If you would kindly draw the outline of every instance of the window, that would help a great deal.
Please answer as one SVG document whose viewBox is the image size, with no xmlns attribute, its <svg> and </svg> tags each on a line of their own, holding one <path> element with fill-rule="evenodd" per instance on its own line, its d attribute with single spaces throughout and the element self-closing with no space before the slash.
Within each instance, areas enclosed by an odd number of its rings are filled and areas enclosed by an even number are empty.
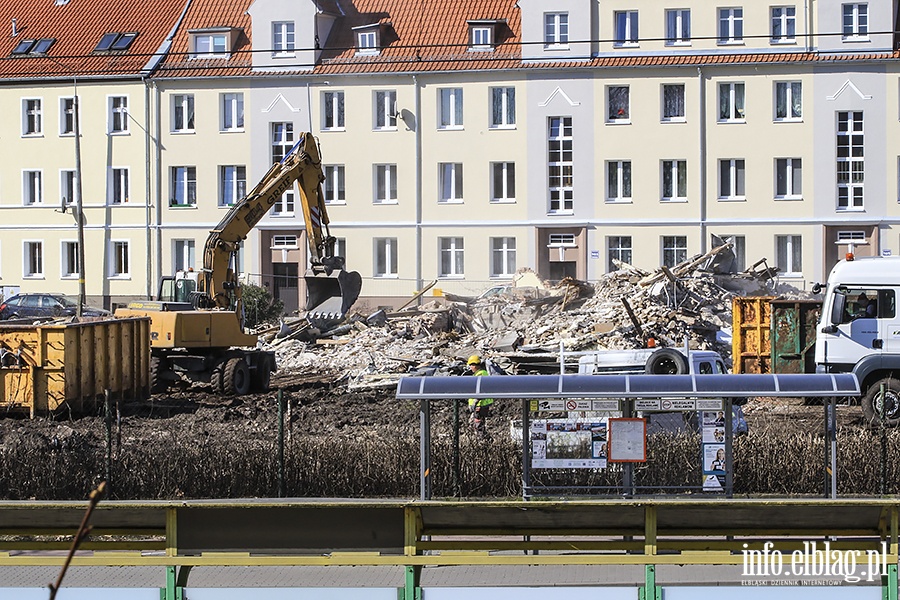
<svg viewBox="0 0 900 600">
<path fill-rule="evenodd" d="M 293 189 L 291 189 L 284 192 L 281 197 L 276 200 L 272 207 L 271 211 L 272 217 L 293 217 L 295 209 L 295 193 Z"/>
<path fill-rule="evenodd" d="M 323 96 L 323 129 L 330 130 L 343 130 L 345 126 L 344 97 L 344 92 L 325 92 Z"/>
<path fill-rule="evenodd" d="M 730 267 L 730 272 L 738 273 L 743 272 L 746 268 L 746 243 L 745 236 L 741 235 L 711 235 L 713 248 L 718 247 L 729 241 L 732 245 L 731 249 L 734 255 L 734 259 Z"/>
<path fill-rule="evenodd" d="M 198 33 L 192 34 L 193 42 L 193 52 L 189 58 L 196 59 L 228 58 L 228 35 L 223 32 L 221 33 Z"/>
<path fill-rule="evenodd" d="M 439 238 L 439 251 L 440 255 L 439 274 L 440 277 L 464 277 L 464 246 L 462 237 L 450 237 L 448 238 Z"/>
<path fill-rule="evenodd" d="M 492 49 L 493 43 L 493 31 L 494 27 L 489 25 L 470 25 L 470 45 L 472 50 L 487 50 Z"/>
<path fill-rule="evenodd" d="M 662 192 L 661 199 L 664 201 L 687 201 L 687 165 L 686 160 L 663 160 L 661 164 L 662 174 Z"/>
<path fill-rule="evenodd" d="M 491 202 L 501 203 L 504 202 L 515 202 L 516 198 L 515 162 L 495 162 L 491 164 Z"/>
<path fill-rule="evenodd" d="M 615 37 L 614 46 L 637 46 L 639 41 L 638 28 L 638 11 L 617 11 L 614 13 L 615 21 Z"/>
<path fill-rule="evenodd" d="M 680 9 L 676 10 L 666 10 L 666 45 L 690 45 L 691 39 L 691 14 L 689 9 Z"/>
<path fill-rule="evenodd" d="M 174 240 L 173 261 L 173 267 L 175 272 L 188 270 L 195 267 L 195 240 Z"/>
<path fill-rule="evenodd" d="M 138 34 L 136 33 L 128 33 L 110 32 L 104 34 L 101 39 L 95 47 L 94 52 L 123 51 L 128 49 Z"/>
<path fill-rule="evenodd" d="M 273 122 L 271 125 L 271 136 L 272 144 L 271 148 L 272 158 L 271 163 L 280 163 L 294 145 L 294 138 L 293 123 L 289 122 Z"/>
<path fill-rule="evenodd" d="M 719 191 L 719 200 L 741 200 L 745 199 L 745 161 L 742 159 L 724 159 L 719 161 L 720 172 Z"/>
<path fill-rule="evenodd" d="M 177 166 L 171 168 L 171 187 L 170 206 L 196 206 L 196 167 L 190 166 Z"/>
<path fill-rule="evenodd" d="M 368 25 L 358 28 L 353 28 L 356 30 L 357 48 L 357 53 L 365 55 L 375 55 L 379 53 L 379 34 L 380 30 L 378 25 Z"/>
<path fill-rule="evenodd" d="M 572 117 L 550 117 L 548 121 L 548 164 L 549 214 L 570 213 L 574 210 L 573 164 L 573 124 Z"/>
<path fill-rule="evenodd" d="M 512 237 L 498 237 L 494 238 L 490 238 L 491 258 L 490 277 L 510 277 L 515 274 L 517 269 L 516 260 L 516 238 Z"/>
<path fill-rule="evenodd" d="M 78 276 L 80 273 L 78 258 L 78 244 L 74 241 L 63 241 L 61 248 L 61 278 L 72 278 Z"/>
<path fill-rule="evenodd" d="M 837 210 L 841 211 L 850 210 L 862 210 L 864 206 L 864 144 L 863 111 L 842 111 L 837 113 L 837 163 L 836 167 L 838 199 Z"/>
<path fill-rule="evenodd" d="M 221 121 L 220 125 L 221 131 L 241 131 L 244 127 L 244 105 L 242 93 L 225 93 L 221 95 Z"/>
<path fill-rule="evenodd" d="M 26 205 L 42 204 L 42 171 L 36 170 L 27 170 L 23 172 L 23 203 Z"/>
<path fill-rule="evenodd" d="M 172 121 L 172 132 L 194 132 L 194 96 L 191 94 L 173 94 Z"/>
<path fill-rule="evenodd" d="M 796 39 L 796 10 L 795 6 L 785 6 L 781 7 L 772 7 L 771 12 L 772 21 L 771 42 L 774 44 L 795 43 Z"/>
<path fill-rule="evenodd" d="M 438 90 L 439 100 L 439 129 L 458 129 L 463 127 L 463 90 L 460 88 L 444 88 Z"/>
<path fill-rule="evenodd" d="M 129 199 L 129 168 L 111 168 L 110 173 L 111 180 L 110 183 L 110 198 L 109 200 L 111 204 L 120 204 L 127 203 Z"/>
<path fill-rule="evenodd" d="M 76 170 L 60 170 L 60 199 L 61 205 L 66 206 L 74 204 L 76 200 L 75 196 L 76 182 Z"/>
<path fill-rule="evenodd" d="M 397 125 L 395 109 L 396 101 L 396 92 L 392 90 L 390 91 L 375 91 L 375 129 L 395 129 Z"/>
<path fill-rule="evenodd" d="M 632 238 L 629 236 L 609 236 L 607 239 L 608 260 L 607 271 L 612 272 L 618 270 L 619 267 L 615 264 L 615 260 L 623 263 L 632 264 Z"/>
<path fill-rule="evenodd" d="M 491 128 L 513 128 L 516 124 L 515 87 L 499 87 L 497 88 L 491 88 L 491 120 L 490 124 Z"/>
<path fill-rule="evenodd" d="M 850 41 L 868 39 L 868 26 L 867 3 L 842 4 L 843 21 L 842 25 L 843 39 Z"/>
<path fill-rule="evenodd" d="M 568 13 L 545 13 L 545 23 L 544 48 L 564 48 L 568 47 Z"/>
<path fill-rule="evenodd" d="M 775 87 L 775 120 L 781 121 L 800 120 L 802 117 L 802 86 L 801 82 L 776 82 Z"/>
<path fill-rule="evenodd" d="M 745 87 L 743 83 L 719 83 L 719 121 L 744 121 L 745 117 Z"/>
<path fill-rule="evenodd" d="M 243 165 L 224 165 L 219 167 L 219 200 L 218 205 L 224 207 L 233 205 L 246 196 L 246 167 Z"/>
<path fill-rule="evenodd" d="M 42 134 L 42 99 L 23 99 L 22 104 L 23 108 L 22 133 L 27 136 L 36 136 Z"/>
<path fill-rule="evenodd" d="M 15 46 L 11 52 L 12 55 L 39 54 L 46 54 L 57 39 L 53 38 L 42 38 L 38 40 L 30 39 L 24 39 Z"/>
<path fill-rule="evenodd" d="M 396 278 L 398 274 L 398 246 L 396 238 L 375 238 L 374 241 L 374 277 L 392 277 Z"/>
<path fill-rule="evenodd" d="M 776 238 L 776 257 L 777 267 L 781 270 L 781 275 L 789 277 L 796 277 L 802 275 L 802 240 L 800 235 L 778 235 Z"/>
<path fill-rule="evenodd" d="M 33 278 L 42 277 L 44 273 L 43 266 L 43 261 L 42 242 L 38 241 L 26 241 L 24 244 L 24 263 L 23 276 Z"/>
<path fill-rule="evenodd" d="M 718 43 L 722 44 L 743 43 L 743 13 L 742 8 L 719 8 L 719 32 Z"/>
<path fill-rule="evenodd" d="M 110 277 L 127 277 L 130 272 L 129 241 L 111 241 Z"/>
<path fill-rule="evenodd" d="M 663 257 L 662 264 L 667 267 L 671 268 L 687 260 L 687 240 L 686 236 L 662 236 L 662 255 Z"/>
<path fill-rule="evenodd" d="M 631 161 L 607 161 L 607 202 L 631 202 L 632 198 Z"/>
<path fill-rule="evenodd" d="M 397 191 L 397 166 L 394 164 L 381 164 L 375 166 L 375 196 L 374 203 L 381 204 L 396 203 L 398 198 Z"/>
<path fill-rule="evenodd" d="M 273 49 L 272 57 L 285 56 L 293 56 L 295 48 L 295 27 L 294 22 L 273 22 L 273 33 L 272 37 Z"/>
<path fill-rule="evenodd" d="M 74 134 L 75 124 L 75 101 L 74 97 L 64 97 L 60 99 L 60 125 L 59 129 L 60 135 L 70 135 Z"/>
<path fill-rule="evenodd" d="M 325 181 L 323 187 L 326 204 L 345 204 L 346 200 L 345 195 L 345 165 L 325 165 L 324 170 Z"/>
<path fill-rule="evenodd" d="M 461 163 L 439 163 L 439 183 L 440 187 L 439 198 L 439 202 L 446 203 L 458 203 L 463 201 L 463 167 Z"/>
<path fill-rule="evenodd" d="M 271 248 L 286 248 L 295 249 L 299 247 L 298 243 L 298 239 L 296 235 L 272 235 Z"/>
<path fill-rule="evenodd" d="M 127 97 L 123 96 L 114 96 L 109 98 L 109 122 L 108 133 L 124 133 L 128 131 L 128 114 Z"/>
<path fill-rule="evenodd" d="M 629 122 L 630 118 L 629 93 L 629 86 L 607 86 L 608 113 L 607 118 L 608 122 Z"/>
<path fill-rule="evenodd" d="M 776 158 L 775 165 L 776 174 L 775 197 L 779 199 L 798 199 L 802 197 L 802 160 L 799 158 Z"/>
<path fill-rule="evenodd" d="M 668 84 L 662 86 L 662 120 L 669 122 L 685 120 L 685 86 L 682 84 Z"/>
</svg>

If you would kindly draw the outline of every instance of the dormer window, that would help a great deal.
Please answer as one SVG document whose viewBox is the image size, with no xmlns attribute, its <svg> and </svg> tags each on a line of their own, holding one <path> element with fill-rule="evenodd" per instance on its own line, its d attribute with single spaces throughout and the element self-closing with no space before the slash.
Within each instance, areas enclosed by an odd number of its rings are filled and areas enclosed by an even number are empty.
<svg viewBox="0 0 900 600">
<path fill-rule="evenodd" d="M 94 49 L 94 52 L 124 51 L 128 49 L 138 34 L 134 32 L 129 33 L 113 32 L 108 32 L 102 36 L 100 40 Z"/>
<path fill-rule="evenodd" d="M 366 55 L 377 55 L 380 51 L 380 46 L 381 28 L 380 24 L 372 24 L 353 28 L 356 37 L 357 49 L 357 54 Z"/>
<path fill-rule="evenodd" d="M 467 21 L 469 28 L 469 51 L 491 51 L 494 49 L 497 27 L 500 21 L 492 20 L 474 20 Z"/>
<path fill-rule="evenodd" d="M 218 28 L 216 29 L 195 30 L 189 31 L 191 43 L 190 59 L 200 59 L 229 58 L 230 54 L 236 35 L 237 30 L 233 28 Z"/>
<path fill-rule="evenodd" d="M 32 54 L 46 54 L 55 41 L 55 38 L 42 38 L 37 40 L 33 39 L 26 39 L 19 42 L 14 48 L 11 53 L 12 55 L 17 56 Z"/>
</svg>

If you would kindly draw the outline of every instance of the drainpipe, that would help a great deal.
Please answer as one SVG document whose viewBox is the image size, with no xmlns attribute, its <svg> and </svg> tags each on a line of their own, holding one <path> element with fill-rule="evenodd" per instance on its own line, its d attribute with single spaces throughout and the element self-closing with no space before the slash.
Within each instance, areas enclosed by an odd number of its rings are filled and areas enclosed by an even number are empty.
<svg viewBox="0 0 900 600">
<path fill-rule="evenodd" d="M 415 236 L 416 252 L 415 256 L 416 264 L 416 290 L 423 289 L 422 271 L 422 150 L 421 117 L 420 113 L 421 97 L 417 76 L 413 74 L 414 96 L 415 132 L 415 224 L 416 231 Z M 417 300 L 417 305 L 422 305 L 421 295 Z"/>
<path fill-rule="evenodd" d="M 707 251 L 707 175 L 706 120 L 706 101 L 704 79 L 702 68 L 697 67 L 698 77 L 699 100 L 698 104 L 699 118 L 699 182 L 700 186 L 699 211 L 699 220 L 701 240 L 700 249 L 701 255 Z"/>
<path fill-rule="evenodd" d="M 146 206 L 145 211 L 146 224 L 145 233 L 145 237 L 146 249 L 149 263 L 150 261 L 152 245 L 151 228 L 152 205 L 151 198 L 152 191 L 150 174 L 151 170 L 151 109 L 150 105 L 151 101 L 151 83 L 148 79 L 144 78 L 145 90 L 145 125 L 144 129 L 145 133 L 145 202 Z M 148 263 L 146 271 L 146 295 L 148 299 L 152 298 L 153 289 L 152 278 L 152 267 Z"/>
<path fill-rule="evenodd" d="M 154 87 L 156 103 L 155 106 L 155 137 L 157 141 L 155 154 L 156 162 L 156 166 L 154 175 L 156 186 L 155 198 L 156 210 L 156 281 L 159 281 L 162 276 L 162 225 L 163 205 L 162 182 L 162 166 L 161 145 L 159 142 L 161 134 L 161 124 L 160 91 L 154 81 L 153 87 Z"/>
</svg>

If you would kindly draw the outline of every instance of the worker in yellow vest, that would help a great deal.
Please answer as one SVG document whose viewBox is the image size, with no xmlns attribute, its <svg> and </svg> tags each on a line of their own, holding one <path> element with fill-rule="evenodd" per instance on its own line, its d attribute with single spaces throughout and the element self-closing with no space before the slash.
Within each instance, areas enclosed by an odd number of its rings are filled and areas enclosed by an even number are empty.
<svg viewBox="0 0 900 600">
<path fill-rule="evenodd" d="M 470 416 L 470 422 L 475 432 L 484 435 L 486 432 L 486 419 L 490 414 L 490 408 L 494 401 L 492 398 L 477 399 L 471 398 L 468 401 Z M 489 374 L 482 359 L 479 355 L 471 355 L 467 361 L 467 364 L 472 374 L 476 376 L 488 376 Z"/>
</svg>

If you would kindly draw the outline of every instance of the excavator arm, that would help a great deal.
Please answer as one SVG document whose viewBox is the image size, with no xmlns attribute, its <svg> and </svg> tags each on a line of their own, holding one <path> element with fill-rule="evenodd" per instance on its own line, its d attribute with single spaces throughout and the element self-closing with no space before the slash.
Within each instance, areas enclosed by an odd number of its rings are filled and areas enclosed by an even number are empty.
<svg viewBox="0 0 900 600">
<path fill-rule="evenodd" d="M 344 258 L 334 255 L 335 239 L 328 230 L 329 221 L 321 185 L 324 179 L 319 152 L 312 133 L 304 133 L 296 144 L 279 163 L 274 164 L 256 186 L 228 212 L 208 237 L 204 250 L 203 269 L 198 280 L 196 305 L 202 308 L 232 308 L 241 314 L 241 294 L 236 272 L 235 257 L 241 243 L 272 206 L 296 183 L 298 190 L 307 234 L 311 268 L 306 272 L 307 294 L 306 310 L 312 314 L 327 314 L 329 318 L 342 318 L 358 297 L 361 290 L 361 278 L 358 273 L 344 271 Z"/>
</svg>

